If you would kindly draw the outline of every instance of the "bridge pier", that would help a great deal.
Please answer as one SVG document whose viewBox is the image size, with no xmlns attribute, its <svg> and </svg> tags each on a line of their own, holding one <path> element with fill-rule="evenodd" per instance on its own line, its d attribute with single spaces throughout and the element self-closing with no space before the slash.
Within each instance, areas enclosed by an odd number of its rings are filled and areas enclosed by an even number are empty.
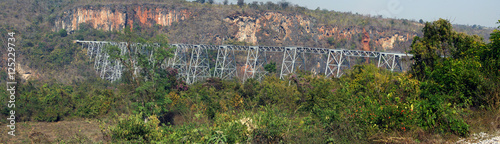
<svg viewBox="0 0 500 144">
<path fill-rule="evenodd" d="M 294 73 L 295 64 L 297 57 L 297 48 L 295 47 L 285 47 L 285 49 L 283 51 L 282 67 L 281 68 L 280 79 L 284 79 L 286 75 L 287 77 L 289 73 Z"/>
<path fill-rule="evenodd" d="M 404 54 L 399 54 L 385 53 L 381 53 L 379 57 L 378 67 L 384 67 L 390 70 L 390 71 L 394 71 L 395 69 L 398 71 L 402 72 L 403 70 L 402 62 L 401 59 Z M 398 67 L 397 69 L 395 68 Z"/>
<path fill-rule="evenodd" d="M 231 79 L 238 76 L 237 75 L 236 61 L 235 58 L 234 49 L 230 49 L 228 46 L 220 46 L 218 50 L 217 51 L 217 56 L 216 63 L 214 71 L 214 77 L 218 77 L 222 79 Z"/>
<path fill-rule="evenodd" d="M 342 50 L 336 50 L 330 49 L 328 52 L 328 57 L 326 65 L 325 73 L 326 77 L 333 76 L 338 78 L 339 77 L 343 74 L 341 71 L 341 67 L 344 66 L 344 67 L 346 66 L 342 64 L 345 62 L 346 62 L 346 58 L 344 56 L 344 51 Z"/>
<path fill-rule="evenodd" d="M 249 46 L 247 50 L 247 58 L 246 62 L 244 66 L 244 74 L 243 81 L 245 81 L 250 78 L 255 78 L 260 81 L 260 79 L 261 81 L 264 75 L 265 77 L 266 72 L 263 68 L 265 61 L 266 54 L 265 51 L 259 50 L 261 49 L 257 46 Z M 264 59 L 263 61 L 261 60 Z"/>
<path fill-rule="evenodd" d="M 210 77 L 209 68 L 209 64 L 207 59 L 208 57 L 208 53 L 206 48 L 199 47 L 201 46 L 199 45 L 195 45 L 192 49 L 190 64 L 186 81 L 189 85 L 199 80 L 202 80 L 207 78 Z"/>
<path fill-rule="evenodd" d="M 180 78 L 184 80 L 187 80 L 187 77 L 189 68 L 187 60 L 187 56 L 186 52 L 188 51 L 188 47 L 184 45 L 179 45 L 175 44 L 171 46 L 177 47 L 176 48 L 173 57 L 169 59 L 168 66 L 177 69 L 178 73 L 178 78 Z"/>
</svg>

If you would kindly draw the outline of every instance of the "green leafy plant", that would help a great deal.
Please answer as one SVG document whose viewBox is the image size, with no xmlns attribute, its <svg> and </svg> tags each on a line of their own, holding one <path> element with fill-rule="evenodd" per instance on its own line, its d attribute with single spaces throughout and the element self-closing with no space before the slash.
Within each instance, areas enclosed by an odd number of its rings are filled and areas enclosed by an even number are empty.
<svg viewBox="0 0 500 144">
<path fill-rule="evenodd" d="M 161 122 L 157 119 L 155 115 L 148 117 L 148 121 L 146 123 L 142 118 L 142 114 L 138 114 L 134 115 L 129 115 L 119 119 L 117 124 L 111 127 L 110 130 L 113 141 L 119 142 L 125 140 L 133 142 L 144 142 L 149 143 L 161 140 L 163 136 L 162 131 L 161 133 L 159 123 Z"/>
</svg>

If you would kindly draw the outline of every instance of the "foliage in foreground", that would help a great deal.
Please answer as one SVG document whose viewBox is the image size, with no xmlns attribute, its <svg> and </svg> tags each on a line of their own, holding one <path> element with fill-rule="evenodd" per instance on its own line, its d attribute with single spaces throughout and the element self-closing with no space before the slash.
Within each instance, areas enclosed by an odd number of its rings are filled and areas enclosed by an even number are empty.
<svg viewBox="0 0 500 144">
<path fill-rule="evenodd" d="M 20 84 L 19 109 L 20 120 L 57 121 L 72 117 L 82 117 L 97 118 L 114 113 L 129 114 L 112 125 L 109 135 L 113 142 L 178 143 L 325 143 L 333 142 L 348 143 L 358 143 L 373 142 L 377 140 L 377 135 L 391 133 L 401 134 L 422 131 L 429 133 L 450 134 L 465 136 L 470 132 L 470 126 L 466 119 L 475 109 L 490 111 L 498 109 L 499 69 L 498 57 L 499 31 L 495 31 L 492 35 L 491 43 L 485 44 L 475 37 L 449 31 L 449 23 L 442 20 L 432 23 L 427 23 L 423 33 L 432 33 L 414 41 L 412 52 L 415 56 L 415 62 L 410 73 L 393 73 L 372 65 L 362 65 L 356 66 L 339 79 L 300 73 L 293 75 L 283 80 L 268 75 L 262 82 L 251 79 L 242 84 L 236 80 L 223 80 L 212 78 L 185 88 L 182 83 L 175 80 L 175 71 L 153 71 L 156 91 L 150 91 L 143 87 L 150 87 L 151 82 L 127 83 L 111 83 L 95 79 L 72 85 L 50 84 L 44 85 L 34 82 Z M 140 93 L 149 93 L 154 95 L 145 101 Z M 425 138 L 412 135 L 412 139 L 425 141 Z M 2 115 L 8 115 L 7 111 L 3 108 Z M 145 117 L 149 117 L 148 122 L 143 121 Z"/>
<path fill-rule="evenodd" d="M 404 133 L 418 131 L 424 131 L 432 133 L 447 133 L 463 136 L 468 135 L 470 127 L 464 118 L 471 113 L 470 108 L 491 109 L 498 109 L 498 85 L 497 58 L 490 54 L 498 51 L 497 44 L 499 40 L 493 39 L 491 44 L 484 44 L 480 38 L 451 31 L 450 23 L 442 19 L 433 23 L 427 23 L 424 29 L 424 37 L 415 39 L 411 51 L 415 56 L 415 64 L 409 74 L 394 73 L 369 65 L 356 66 L 343 77 L 339 79 L 326 79 L 322 77 L 305 74 L 294 75 L 282 81 L 274 77 L 267 77 L 261 83 L 249 79 L 244 85 L 237 82 L 212 79 L 204 83 L 195 84 L 187 91 L 178 91 L 169 95 L 176 98 L 170 107 L 179 113 L 178 117 L 191 118 L 164 127 L 166 137 L 163 142 L 199 142 L 204 143 L 227 142 L 231 143 L 252 142 L 256 143 L 307 142 L 327 143 L 332 142 L 367 142 L 376 140 L 373 136 L 382 133 Z M 492 38 L 500 32 L 494 31 Z"/>
</svg>

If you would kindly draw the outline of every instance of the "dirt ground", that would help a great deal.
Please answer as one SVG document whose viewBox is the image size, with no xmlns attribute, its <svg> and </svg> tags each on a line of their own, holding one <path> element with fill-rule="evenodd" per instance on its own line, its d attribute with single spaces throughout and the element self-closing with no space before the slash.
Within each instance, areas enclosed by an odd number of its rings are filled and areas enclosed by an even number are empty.
<svg viewBox="0 0 500 144">
<path fill-rule="evenodd" d="M 0 130 L 3 134 L 0 134 L 0 143 L 99 143 L 104 141 L 103 136 L 99 127 L 99 123 L 95 121 L 91 120 L 76 120 L 72 121 L 46 122 L 22 122 L 16 123 L 15 136 L 7 134 L 10 129 L 6 125 L 8 124 L 2 123 L 0 125 Z"/>
</svg>

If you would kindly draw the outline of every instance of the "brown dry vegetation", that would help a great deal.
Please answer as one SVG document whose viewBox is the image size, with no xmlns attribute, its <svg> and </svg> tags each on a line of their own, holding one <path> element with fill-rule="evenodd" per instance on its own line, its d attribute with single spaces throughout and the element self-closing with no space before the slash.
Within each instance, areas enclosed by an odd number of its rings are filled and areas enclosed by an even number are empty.
<svg viewBox="0 0 500 144">
<path fill-rule="evenodd" d="M 95 120 L 67 120 L 69 121 L 49 122 L 22 122 L 16 123 L 16 136 L 12 137 L 12 136 L 5 134 L 0 135 L 0 143 L 63 143 L 92 143 L 105 142 L 103 135 L 99 127 L 100 123 Z M 0 124 L 1 126 L 0 131 L 5 132 L 9 129 L 5 124 Z"/>
</svg>

